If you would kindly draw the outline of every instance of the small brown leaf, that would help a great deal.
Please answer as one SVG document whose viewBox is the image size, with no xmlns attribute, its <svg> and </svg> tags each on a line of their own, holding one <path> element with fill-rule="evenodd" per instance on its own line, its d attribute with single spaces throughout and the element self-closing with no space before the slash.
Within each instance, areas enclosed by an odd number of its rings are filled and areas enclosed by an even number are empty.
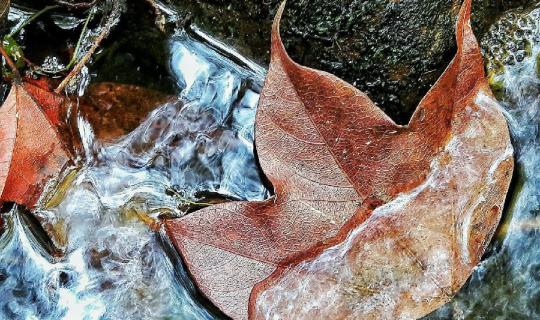
<svg viewBox="0 0 540 320">
<path fill-rule="evenodd" d="M 204 294 L 228 315 L 236 319 L 344 319 L 405 319 L 421 317 L 447 301 L 463 284 L 479 261 L 498 223 L 513 169 L 513 154 L 506 122 L 486 83 L 481 53 L 469 23 L 471 0 L 466 0 L 461 10 L 456 29 L 458 52 L 445 72 L 421 102 L 407 127 L 396 125 L 361 91 L 330 74 L 298 65 L 289 58 L 282 44 L 278 29 L 283 5 L 275 18 L 272 35 L 272 59 L 256 116 L 256 145 L 262 169 L 274 186 L 276 196 L 264 202 L 236 202 L 217 205 L 166 223 L 167 231 L 183 257 L 195 281 Z"/>
<path fill-rule="evenodd" d="M 30 84 L 23 84 L 15 83 L 0 110 L 0 202 L 14 202 L 32 208 L 35 204 L 46 182 L 49 178 L 57 176 L 70 160 L 70 154 L 66 151 L 52 122 L 59 121 L 57 114 L 59 108 L 54 109 L 54 105 L 61 102 L 62 98 Z M 39 100 L 54 101 L 50 105 L 52 109 L 43 110 L 41 106 L 35 101 Z M 29 93 L 29 89 L 41 94 L 37 98 Z"/>
</svg>

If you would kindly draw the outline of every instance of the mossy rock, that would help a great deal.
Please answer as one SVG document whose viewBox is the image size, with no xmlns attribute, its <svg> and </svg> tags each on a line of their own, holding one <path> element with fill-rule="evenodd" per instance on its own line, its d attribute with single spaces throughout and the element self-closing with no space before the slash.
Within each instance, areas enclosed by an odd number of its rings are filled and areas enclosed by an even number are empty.
<svg viewBox="0 0 540 320">
<path fill-rule="evenodd" d="M 297 61 L 305 65 L 331 72 L 353 84 L 365 92 L 394 119 L 405 124 L 420 100 L 448 65 L 455 51 L 454 24 L 461 2 L 456 0 L 333 0 L 288 0 L 282 27 L 284 40 L 290 54 Z M 195 25 L 237 48 L 244 54 L 263 64 L 268 63 L 270 26 L 280 0 L 261 1 L 257 0 L 232 1 L 226 0 L 168 0 L 179 9 L 185 19 L 189 15 Z M 491 23 L 505 10 L 530 3 L 526 0 L 505 1 L 501 0 L 474 0 L 473 24 L 479 39 Z"/>
</svg>

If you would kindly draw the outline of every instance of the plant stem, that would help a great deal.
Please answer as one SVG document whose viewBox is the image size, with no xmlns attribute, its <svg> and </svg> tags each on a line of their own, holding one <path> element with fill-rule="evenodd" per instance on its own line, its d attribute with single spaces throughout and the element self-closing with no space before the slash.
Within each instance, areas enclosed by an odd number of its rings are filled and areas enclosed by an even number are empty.
<svg viewBox="0 0 540 320">
<path fill-rule="evenodd" d="M 11 58 L 9 56 L 2 45 L 0 45 L 0 53 L 4 58 L 15 76 L 15 80 L 20 82 L 21 81 L 21 77 L 19 72 L 15 64 Z"/>
<path fill-rule="evenodd" d="M 60 94 L 71 81 L 75 77 L 79 74 L 82 69 L 90 59 L 93 54 L 99 46 L 103 40 L 109 33 L 114 24 L 115 8 L 110 13 L 101 31 L 95 40 L 90 48 L 86 53 L 79 61 L 66 77 L 59 85 L 55 90 L 55 93 Z"/>
<path fill-rule="evenodd" d="M 26 20 L 8 35 L 8 36 L 12 37 L 17 34 L 20 30 L 33 21 L 43 14 L 49 11 L 60 7 L 57 5 L 53 5 L 51 6 L 47 6 L 41 10 L 35 13 Z"/>
<path fill-rule="evenodd" d="M 94 17 L 95 12 L 94 8 L 92 8 L 89 13 L 83 26 L 83 28 L 79 37 L 72 57 L 70 61 L 64 70 L 68 70 L 69 69 L 76 63 L 81 44 L 85 34 L 88 28 L 89 21 Z"/>
</svg>

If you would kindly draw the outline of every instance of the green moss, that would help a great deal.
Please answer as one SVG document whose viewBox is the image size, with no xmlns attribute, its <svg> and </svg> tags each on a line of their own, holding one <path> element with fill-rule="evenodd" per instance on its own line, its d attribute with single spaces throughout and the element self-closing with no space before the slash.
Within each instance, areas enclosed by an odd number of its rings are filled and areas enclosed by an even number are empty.
<svg viewBox="0 0 540 320">
<path fill-rule="evenodd" d="M 536 72 L 539 77 L 540 77 L 540 52 L 536 57 Z"/>
<path fill-rule="evenodd" d="M 496 76 L 501 73 L 494 70 L 494 71 L 490 72 L 489 76 L 488 77 L 488 81 L 493 93 L 498 100 L 500 101 L 504 99 L 504 95 L 505 91 L 504 82 L 498 78 L 500 77 Z"/>
<path fill-rule="evenodd" d="M 2 44 L 5 50 L 15 63 L 16 67 L 19 68 L 23 67 L 25 65 L 24 54 L 20 45 L 19 45 L 15 39 L 9 35 L 5 35 L 4 39 Z"/>
</svg>

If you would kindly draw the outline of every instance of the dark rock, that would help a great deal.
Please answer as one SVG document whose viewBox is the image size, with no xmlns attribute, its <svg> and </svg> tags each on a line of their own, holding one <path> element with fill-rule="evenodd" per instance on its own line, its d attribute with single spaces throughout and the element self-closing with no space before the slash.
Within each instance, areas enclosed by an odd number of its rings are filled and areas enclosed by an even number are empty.
<svg viewBox="0 0 540 320">
<path fill-rule="evenodd" d="M 405 124 L 420 100 L 444 70 L 455 52 L 454 24 L 461 0 L 302 0 L 289 0 L 282 26 L 284 41 L 292 57 L 302 64 L 333 73 L 363 90 L 394 119 Z M 263 64 L 268 63 L 269 49 L 270 24 L 280 0 L 255 0 L 233 1 L 227 0 L 168 0 L 178 8 L 184 17 L 190 16 L 195 25 L 237 48 L 244 54 Z M 474 2 L 474 24 L 479 39 L 497 16 L 507 9 L 527 4 L 529 0 L 479 0 Z"/>
<path fill-rule="evenodd" d="M 1 40 L 8 31 L 7 24 L 7 20 L 10 6 L 11 2 L 10 0 L 0 0 L 0 36 Z M 4 102 L 4 100 L 7 95 L 9 87 L 8 83 L 0 76 L 0 101 Z M 0 219 L 0 235 L 3 228 L 3 221 L 1 216 Z"/>
</svg>

